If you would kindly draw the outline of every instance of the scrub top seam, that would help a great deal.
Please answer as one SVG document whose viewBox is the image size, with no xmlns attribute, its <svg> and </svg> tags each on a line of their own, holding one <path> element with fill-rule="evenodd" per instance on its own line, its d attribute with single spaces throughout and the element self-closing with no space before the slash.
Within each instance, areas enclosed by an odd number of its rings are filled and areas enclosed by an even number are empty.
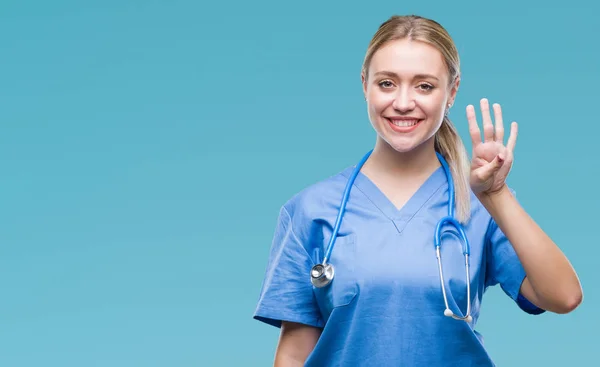
<svg viewBox="0 0 600 367">
<path fill-rule="evenodd" d="M 403 210 L 395 214 L 398 215 L 392 220 L 397 229 L 399 233 L 402 233 L 406 227 L 419 213 L 432 199 L 440 190 L 443 187 L 444 183 L 443 181 L 437 188 L 435 188 L 429 196 L 423 200 L 422 199 L 422 204 L 410 211 L 406 210 L 411 214 L 403 216 L 402 213 Z"/>
<path fill-rule="evenodd" d="M 437 194 L 444 185 L 445 182 L 442 182 L 429 196 L 414 212 L 408 219 L 406 222 L 410 222 L 425 206 L 425 205 L 431 201 L 433 197 Z"/>
<path fill-rule="evenodd" d="M 394 223 L 401 221 L 406 225 L 421 211 L 426 204 L 430 202 L 432 198 L 436 195 L 447 181 L 441 181 L 437 188 L 424 200 L 420 206 L 414 209 L 411 215 L 404 220 L 402 212 L 406 210 L 406 205 L 402 208 L 398 210 L 397 208 L 393 215 L 380 206 L 363 190 L 361 188 L 357 181 L 354 182 L 352 186 L 360 191 L 379 211 L 386 218 Z M 346 175 L 346 170 L 340 172 L 340 175 L 347 179 L 350 177 Z M 420 191 L 423 187 L 422 185 L 409 200 L 409 203 L 414 197 L 414 195 L 418 195 L 418 191 Z M 426 181 L 423 185 L 426 185 L 427 180 L 431 179 L 436 173 L 435 171 Z M 399 233 L 403 231 L 399 229 Z"/>
<path fill-rule="evenodd" d="M 293 237 L 295 242 L 297 246 L 299 246 L 307 257 L 307 259 L 310 259 L 312 264 L 310 265 L 315 265 L 315 261 L 314 260 L 310 255 L 307 250 L 303 245 L 303 243 L 299 236 L 296 234 L 294 230 L 293 219 L 290 214 L 288 210 L 284 205 L 283 207 L 282 207 L 289 219 L 290 232 Z"/>
<path fill-rule="evenodd" d="M 381 213 L 382 213 L 384 217 L 393 222 L 395 219 L 391 216 L 382 208 L 358 185 L 356 181 L 352 184 L 353 189 L 356 189 L 361 192 L 366 199 L 373 204 L 376 209 Z M 341 172 L 341 175 L 347 179 L 350 177 L 345 175 L 345 172 Z"/>
</svg>

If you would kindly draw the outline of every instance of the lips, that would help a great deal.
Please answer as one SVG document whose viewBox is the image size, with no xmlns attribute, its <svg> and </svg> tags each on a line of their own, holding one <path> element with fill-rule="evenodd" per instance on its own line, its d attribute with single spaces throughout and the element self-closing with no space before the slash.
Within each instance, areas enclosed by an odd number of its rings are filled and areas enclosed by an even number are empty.
<svg viewBox="0 0 600 367">
<path fill-rule="evenodd" d="M 413 118 L 409 117 L 395 118 L 386 118 L 391 128 L 396 132 L 403 133 L 407 133 L 412 131 L 417 128 L 424 119 Z"/>
<path fill-rule="evenodd" d="M 389 121 L 396 126 L 401 127 L 410 127 L 415 125 L 422 121 L 421 119 L 415 119 L 417 118 L 411 119 L 392 119 L 388 118 Z"/>
</svg>

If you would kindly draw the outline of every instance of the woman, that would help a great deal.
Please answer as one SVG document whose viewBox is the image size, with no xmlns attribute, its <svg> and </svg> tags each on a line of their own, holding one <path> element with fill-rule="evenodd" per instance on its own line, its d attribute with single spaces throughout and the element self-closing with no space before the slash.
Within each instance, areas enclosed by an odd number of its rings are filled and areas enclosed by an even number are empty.
<svg viewBox="0 0 600 367">
<path fill-rule="evenodd" d="M 255 318 L 282 328 L 274 366 L 494 366 L 483 345 L 481 336 L 475 330 L 485 288 L 499 284 L 524 312 L 539 314 L 545 312 L 568 313 L 582 302 L 582 291 L 577 275 L 561 251 L 524 211 L 505 182 L 512 165 L 518 124 L 511 124 L 506 145 L 501 107 L 493 104 L 494 124 L 487 99 L 480 100 L 483 134 L 478 127 L 474 106 L 465 109 L 474 149 L 470 162 L 461 141 L 447 114 L 454 101 L 460 82 L 459 59 L 455 45 L 443 27 L 431 20 L 415 16 L 394 16 L 380 26 L 369 46 L 362 70 L 362 82 L 370 120 L 378 136 L 374 149 L 360 164 L 307 188 L 289 200 L 281 209 Z M 437 222 L 448 214 L 449 207 L 463 226 L 470 248 L 467 273 L 459 233 L 453 226 L 445 226 L 454 236 L 443 236 L 440 251 L 443 270 L 439 268 L 434 243 Z M 335 268 L 333 280 L 324 286 L 311 284 L 311 268 L 322 261 L 332 236 L 336 243 L 327 262 Z M 338 232 L 333 231 L 347 181 L 355 176 Z"/>
</svg>

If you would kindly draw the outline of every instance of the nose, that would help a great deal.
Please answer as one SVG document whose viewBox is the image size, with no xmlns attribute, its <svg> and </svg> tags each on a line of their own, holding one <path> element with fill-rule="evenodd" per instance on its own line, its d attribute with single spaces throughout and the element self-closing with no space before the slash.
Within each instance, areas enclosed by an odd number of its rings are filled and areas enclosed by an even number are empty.
<svg viewBox="0 0 600 367">
<path fill-rule="evenodd" d="M 403 88 L 399 88 L 397 92 L 393 101 L 392 107 L 400 112 L 406 112 L 411 110 L 415 108 L 415 102 L 414 98 L 412 94 L 409 89 Z"/>
</svg>

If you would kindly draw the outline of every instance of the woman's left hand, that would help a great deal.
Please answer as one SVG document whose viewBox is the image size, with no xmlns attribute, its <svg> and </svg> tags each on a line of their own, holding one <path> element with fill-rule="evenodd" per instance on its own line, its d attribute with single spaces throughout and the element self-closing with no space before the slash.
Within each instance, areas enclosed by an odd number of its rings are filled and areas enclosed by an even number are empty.
<svg viewBox="0 0 600 367">
<path fill-rule="evenodd" d="M 493 104 L 495 127 L 492 122 L 488 100 L 484 98 L 480 102 L 483 124 L 483 141 L 477 121 L 474 106 L 470 105 L 466 107 L 467 118 L 469 125 L 469 131 L 472 139 L 473 151 L 471 163 L 470 184 L 473 191 L 476 195 L 488 195 L 499 191 L 505 187 L 505 182 L 513 163 L 513 152 L 517 136 L 517 122 L 512 122 L 510 130 L 510 134 L 506 147 L 504 144 L 504 129 L 500 104 Z"/>
</svg>

